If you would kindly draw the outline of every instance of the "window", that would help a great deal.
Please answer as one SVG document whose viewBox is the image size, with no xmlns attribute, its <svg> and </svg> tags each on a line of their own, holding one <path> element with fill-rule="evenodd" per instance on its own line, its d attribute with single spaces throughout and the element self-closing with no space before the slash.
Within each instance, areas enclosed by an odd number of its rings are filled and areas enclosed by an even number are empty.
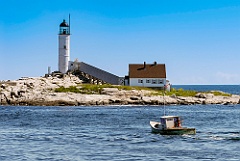
<svg viewBox="0 0 240 161">
<path fill-rule="evenodd" d="M 142 79 L 138 79 L 138 83 L 143 83 L 143 80 Z"/>
<path fill-rule="evenodd" d="M 152 81 L 152 84 L 156 84 L 157 82 L 156 78 L 155 80 L 154 78 Z"/>
<path fill-rule="evenodd" d="M 66 45 L 64 45 L 64 49 L 66 49 Z"/>
<path fill-rule="evenodd" d="M 158 79 L 158 84 L 163 84 L 163 80 L 162 79 Z"/>
<path fill-rule="evenodd" d="M 148 79 L 147 78 L 146 83 L 150 83 L 150 80 Z"/>
</svg>

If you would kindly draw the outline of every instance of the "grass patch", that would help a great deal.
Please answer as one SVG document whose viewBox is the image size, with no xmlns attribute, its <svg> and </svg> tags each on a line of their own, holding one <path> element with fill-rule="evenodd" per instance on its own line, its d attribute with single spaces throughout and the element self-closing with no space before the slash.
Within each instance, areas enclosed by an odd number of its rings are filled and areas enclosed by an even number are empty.
<svg viewBox="0 0 240 161">
<path fill-rule="evenodd" d="M 163 95 L 165 93 L 166 96 L 173 96 L 171 95 L 180 96 L 189 97 L 193 97 L 198 93 L 197 91 L 189 90 L 183 90 L 182 88 L 178 89 L 172 88 L 171 91 L 157 90 L 153 91 L 152 94 L 153 95 Z"/>
<path fill-rule="evenodd" d="M 211 93 L 215 95 L 213 96 L 233 96 L 231 94 L 222 92 L 223 91 L 211 91 L 206 93 Z"/>
<path fill-rule="evenodd" d="M 90 94 L 101 93 L 102 89 L 103 88 L 97 85 L 82 85 L 80 86 L 71 86 L 67 88 L 63 87 L 64 86 L 55 89 L 55 92 L 64 92 L 62 93 L 70 92 L 75 93 Z"/>
<path fill-rule="evenodd" d="M 199 92 L 192 90 L 183 90 L 182 88 L 178 89 L 172 88 L 171 91 L 167 92 L 166 91 L 166 95 L 173 95 L 180 96 L 189 97 L 193 97 Z"/>
<path fill-rule="evenodd" d="M 55 92 L 70 92 L 77 93 L 81 93 L 81 91 L 75 86 L 71 86 L 68 88 L 66 88 L 62 86 L 60 87 L 55 89 Z"/>
<path fill-rule="evenodd" d="M 71 92 L 75 93 L 90 94 L 101 94 L 104 87 L 105 88 L 117 88 L 119 90 L 152 90 L 152 89 L 144 87 L 140 87 L 124 86 L 114 85 L 106 84 L 100 85 L 86 84 L 82 84 L 78 86 L 71 86 L 67 88 L 63 87 L 56 88 L 54 91 L 57 92 Z"/>
<path fill-rule="evenodd" d="M 160 95 L 162 96 L 165 92 L 165 95 L 170 96 L 174 95 L 176 96 L 191 97 L 195 97 L 196 94 L 200 92 L 192 90 L 185 90 L 181 88 L 179 89 L 172 88 L 171 91 L 165 91 L 157 89 L 142 87 L 124 86 L 106 84 L 102 85 L 84 84 L 82 84 L 78 86 L 71 86 L 67 88 L 63 87 L 56 88 L 55 91 L 56 92 L 69 92 L 87 94 L 101 94 L 103 90 L 103 88 L 116 88 L 119 90 L 142 90 L 151 91 L 151 93 L 150 95 L 156 96 Z M 206 94 L 209 93 L 214 94 L 214 96 L 231 96 L 231 94 L 226 93 L 219 91 L 211 91 L 207 92 L 201 92 Z"/>
<path fill-rule="evenodd" d="M 196 97 L 194 96 L 198 93 L 209 94 L 214 94 L 214 96 L 231 96 L 231 94 L 226 93 L 219 91 L 214 91 L 204 92 L 200 92 L 192 90 L 185 90 L 181 88 L 179 89 L 172 88 L 171 91 L 166 91 L 160 90 L 152 92 L 152 95 L 163 95 L 165 91 L 165 95 L 170 96 L 174 95 L 176 96 L 191 97 Z"/>
<path fill-rule="evenodd" d="M 80 86 L 81 93 L 86 94 L 101 94 L 102 93 L 102 89 L 105 88 L 109 88 L 108 85 L 97 85 L 85 84 Z"/>
</svg>

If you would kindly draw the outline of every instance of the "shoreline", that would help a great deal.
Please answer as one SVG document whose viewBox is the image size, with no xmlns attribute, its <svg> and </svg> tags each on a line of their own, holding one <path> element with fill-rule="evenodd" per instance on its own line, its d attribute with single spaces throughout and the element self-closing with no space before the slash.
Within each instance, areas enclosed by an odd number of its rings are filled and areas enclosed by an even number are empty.
<svg viewBox="0 0 240 161">
<path fill-rule="evenodd" d="M 163 102 L 156 99 L 151 99 L 151 97 L 150 97 L 146 99 L 150 99 L 149 101 L 143 100 L 132 100 L 128 98 L 119 100 L 120 99 L 116 99 L 102 100 L 96 99 L 80 101 L 73 101 L 67 100 L 63 98 L 60 100 L 49 101 L 33 100 L 10 100 L 10 102 L 1 101 L 0 105 L 11 106 L 116 106 L 123 106 L 140 105 L 147 106 L 145 105 L 152 106 L 156 106 L 163 105 L 165 104 Z M 194 97 L 186 97 L 183 99 L 178 98 L 171 101 L 165 103 L 166 106 L 173 105 L 206 105 L 210 104 L 223 105 L 233 105 L 240 104 L 240 103 L 239 99 L 225 98 L 221 101 L 222 97 L 216 96 L 216 99 L 203 99 L 199 100 L 199 99 L 195 100 Z M 94 97 L 96 96 L 92 95 L 90 96 Z"/>
<path fill-rule="evenodd" d="M 101 94 L 85 94 L 68 92 L 64 93 L 60 92 L 54 92 L 55 88 L 63 87 L 68 88 L 66 87 L 81 85 L 81 80 L 77 77 L 73 75 L 68 75 L 63 78 L 50 77 L 22 78 L 18 80 L 14 81 L 0 82 L 0 105 L 23 106 L 96 106 L 119 105 L 165 105 L 191 105 L 200 104 L 204 105 L 209 104 L 214 104 L 229 105 L 240 104 L 240 95 L 222 96 L 215 96 L 210 93 L 204 93 L 198 92 L 195 96 L 191 97 L 175 96 L 176 95 L 168 96 L 157 96 L 151 95 L 150 91 L 144 90 L 119 90 L 116 88 L 103 88 Z"/>
</svg>

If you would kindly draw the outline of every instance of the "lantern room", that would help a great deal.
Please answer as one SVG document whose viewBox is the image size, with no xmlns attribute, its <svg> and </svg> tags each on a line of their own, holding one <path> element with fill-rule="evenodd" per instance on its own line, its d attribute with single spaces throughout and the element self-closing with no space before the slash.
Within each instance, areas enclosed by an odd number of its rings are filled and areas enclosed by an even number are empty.
<svg viewBox="0 0 240 161">
<path fill-rule="evenodd" d="M 60 25 L 59 31 L 59 35 L 70 35 L 70 27 L 64 19 L 63 21 Z"/>
</svg>

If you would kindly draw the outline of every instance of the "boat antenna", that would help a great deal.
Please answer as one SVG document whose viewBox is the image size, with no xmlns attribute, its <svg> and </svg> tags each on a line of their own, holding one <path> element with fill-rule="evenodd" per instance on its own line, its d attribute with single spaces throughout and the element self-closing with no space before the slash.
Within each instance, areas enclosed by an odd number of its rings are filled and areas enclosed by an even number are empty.
<svg viewBox="0 0 240 161">
<path fill-rule="evenodd" d="M 71 34 L 70 29 L 70 12 L 69 15 L 69 34 Z"/>
<path fill-rule="evenodd" d="M 166 115 L 165 106 L 165 88 L 163 91 L 163 100 L 164 112 L 164 117 Z"/>
</svg>

